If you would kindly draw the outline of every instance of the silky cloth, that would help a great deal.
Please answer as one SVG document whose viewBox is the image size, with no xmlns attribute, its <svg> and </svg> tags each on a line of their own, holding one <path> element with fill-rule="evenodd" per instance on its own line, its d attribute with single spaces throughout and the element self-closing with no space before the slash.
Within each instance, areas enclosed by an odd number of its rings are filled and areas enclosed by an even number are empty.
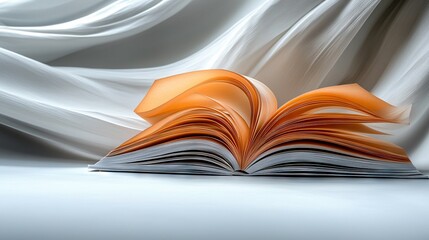
<svg viewBox="0 0 429 240">
<path fill-rule="evenodd" d="M 271 1 L 242 0 L 196 1 L 139 1 L 125 0 L 109 1 L 93 0 L 89 1 L 55 0 L 40 1 L 30 0 L 0 1 L 0 151 L 1 155 L 58 156 L 95 161 L 126 140 L 150 125 L 133 112 L 155 79 L 195 70 L 219 68 L 230 70 L 259 80 L 272 89 L 280 105 L 305 92 L 322 87 L 348 83 L 357 83 L 383 100 L 398 106 L 412 104 L 410 124 L 397 130 L 387 139 L 406 149 L 413 163 L 420 169 L 429 169 L 429 94 L 429 2 L 423 1 L 330 0 L 326 1 L 315 0 L 297 1 L 293 0 Z"/>
</svg>

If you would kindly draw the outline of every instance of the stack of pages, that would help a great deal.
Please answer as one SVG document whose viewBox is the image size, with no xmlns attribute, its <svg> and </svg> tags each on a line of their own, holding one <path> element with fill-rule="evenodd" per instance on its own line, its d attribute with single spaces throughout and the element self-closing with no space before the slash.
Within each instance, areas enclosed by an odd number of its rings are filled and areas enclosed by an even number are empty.
<svg viewBox="0 0 429 240">
<path fill-rule="evenodd" d="M 327 87 L 305 93 L 289 101 L 278 109 L 276 98 L 269 88 L 260 82 L 233 72 L 222 70 L 202 70 L 173 76 L 157 80 L 134 111 L 153 125 L 120 145 L 97 163 L 89 166 L 90 170 L 166 173 L 228 175 L 311 176 L 389 177 L 394 178 L 426 178 L 412 164 L 405 151 L 400 146 L 378 139 L 375 135 L 386 134 L 379 130 L 381 124 L 385 127 L 389 125 L 407 123 L 411 107 L 395 107 L 376 97 L 356 84 Z"/>
</svg>

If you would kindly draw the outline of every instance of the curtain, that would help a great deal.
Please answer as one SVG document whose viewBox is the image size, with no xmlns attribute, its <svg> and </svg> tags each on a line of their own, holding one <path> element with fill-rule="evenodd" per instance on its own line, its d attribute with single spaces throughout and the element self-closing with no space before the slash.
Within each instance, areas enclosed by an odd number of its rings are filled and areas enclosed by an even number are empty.
<svg viewBox="0 0 429 240">
<path fill-rule="evenodd" d="M 344 0 L 294 0 L 264 1 L 254 0 L 214 1 L 106 0 L 77 1 L 71 0 L 0 0 L 0 155 L 9 159 L 19 155 L 38 157 L 96 160 L 149 125 L 132 112 L 156 78 L 195 70 L 219 68 L 228 69 L 259 80 L 273 90 L 280 104 L 304 92 L 326 86 L 355 82 L 393 105 L 413 105 L 410 124 L 397 129 L 388 139 L 405 148 L 416 167 L 423 170 L 429 170 L 429 83 L 429 2 L 424 0 L 404 1 Z"/>
</svg>

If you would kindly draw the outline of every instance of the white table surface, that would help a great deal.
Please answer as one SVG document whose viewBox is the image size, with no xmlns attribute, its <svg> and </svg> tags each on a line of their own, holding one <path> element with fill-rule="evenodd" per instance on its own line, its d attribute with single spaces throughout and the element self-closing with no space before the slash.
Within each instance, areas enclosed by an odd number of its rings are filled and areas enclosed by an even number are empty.
<svg viewBox="0 0 429 240">
<path fill-rule="evenodd" d="M 84 162 L 74 163 L 53 160 L 32 162 L 4 160 L 0 162 L 0 239 L 188 239 L 429 239 L 429 180 L 360 179 L 356 178 L 307 178 L 229 177 L 118 173 L 88 172 Z"/>
</svg>

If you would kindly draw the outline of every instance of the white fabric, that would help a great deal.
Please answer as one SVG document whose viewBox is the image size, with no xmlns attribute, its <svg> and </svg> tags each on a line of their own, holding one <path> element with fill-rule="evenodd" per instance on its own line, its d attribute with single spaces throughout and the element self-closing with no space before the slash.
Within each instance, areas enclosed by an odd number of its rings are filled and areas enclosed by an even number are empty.
<svg viewBox="0 0 429 240">
<path fill-rule="evenodd" d="M 235 1 L 135 1 L 129 0 L 107 1 L 96 0 L 88 1 L 58 0 L 39 1 L 31 0 L 0 1 L 0 121 L 1 127 L 0 149 L 6 154 L 16 154 L 22 149 L 40 148 L 37 144 L 82 158 L 97 160 L 113 148 L 149 125 L 132 113 L 134 108 L 142 98 L 154 79 L 191 70 L 218 68 L 229 69 L 260 80 L 273 89 L 280 103 L 311 89 L 338 84 L 356 82 L 394 105 L 413 104 L 411 123 L 391 139 L 407 149 L 414 164 L 420 169 L 429 169 L 429 103 L 429 1 L 337 1 L 333 0 Z M 37 149 L 33 151 L 22 151 L 32 155 L 44 152 Z"/>
</svg>

